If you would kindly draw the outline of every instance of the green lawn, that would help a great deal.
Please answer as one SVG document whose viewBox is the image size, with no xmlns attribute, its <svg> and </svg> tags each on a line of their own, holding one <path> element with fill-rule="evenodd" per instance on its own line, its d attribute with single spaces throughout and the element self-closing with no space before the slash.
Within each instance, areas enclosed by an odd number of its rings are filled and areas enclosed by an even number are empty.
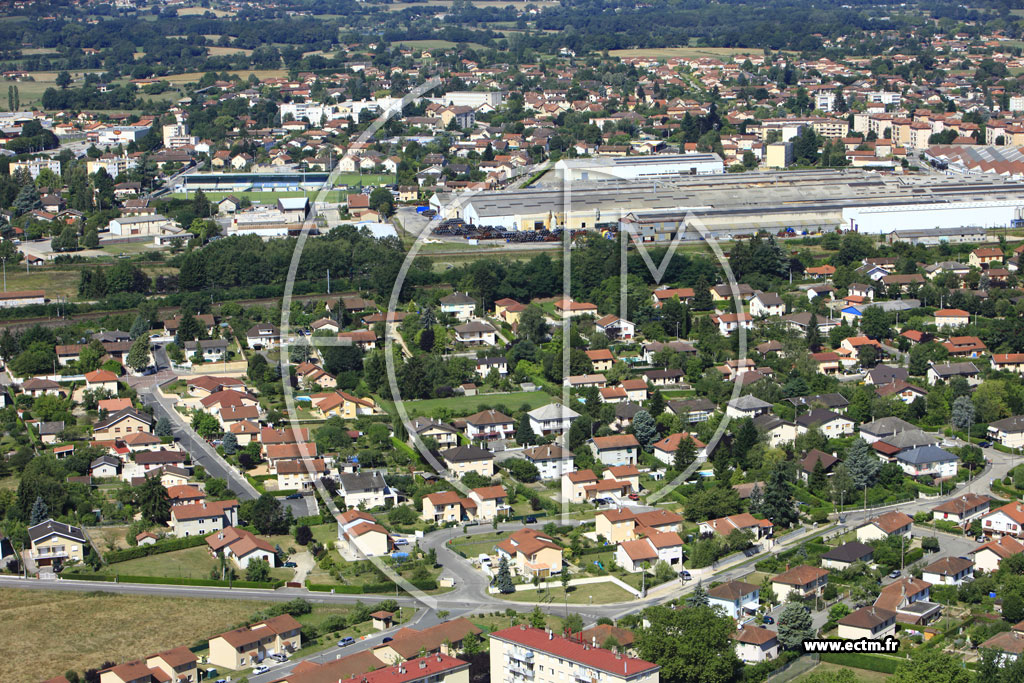
<svg viewBox="0 0 1024 683">
<path fill-rule="evenodd" d="M 606 583 L 569 587 L 568 604 L 605 604 L 631 601 L 635 599 L 633 595 L 613 583 Z M 563 604 L 563 590 L 560 586 L 546 590 L 527 590 L 505 595 L 496 593 L 497 597 L 516 602 L 549 602 L 553 604 Z"/>
<path fill-rule="evenodd" d="M 404 401 L 405 407 L 411 417 L 427 415 L 431 415 L 435 411 L 442 409 L 449 410 L 452 414 L 467 415 L 480 411 L 482 405 L 494 406 L 500 404 L 505 406 L 512 410 L 525 403 L 532 409 L 548 404 L 553 400 L 546 392 L 537 392 L 518 392 L 502 394 L 488 394 L 473 396 L 456 396 L 451 398 Z M 390 413 L 394 408 L 393 403 L 389 401 L 382 401 Z"/>
<path fill-rule="evenodd" d="M 211 570 L 220 565 L 210 553 L 206 545 L 192 548 L 149 556 L 108 565 L 101 570 L 103 573 L 130 576 L 147 576 L 154 577 L 211 579 Z M 287 568 L 276 568 L 271 570 L 273 579 L 290 579 L 294 574 L 294 570 Z M 243 580 L 245 573 L 236 569 Z"/>
<path fill-rule="evenodd" d="M 491 534 L 477 535 L 466 537 L 458 537 L 452 542 L 452 546 L 462 552 L 470 559 L 478 557 L 481 554 L 493 555 L 495 544 L 504 538 L 507 534 L 498 532 Z"/>
</svg>

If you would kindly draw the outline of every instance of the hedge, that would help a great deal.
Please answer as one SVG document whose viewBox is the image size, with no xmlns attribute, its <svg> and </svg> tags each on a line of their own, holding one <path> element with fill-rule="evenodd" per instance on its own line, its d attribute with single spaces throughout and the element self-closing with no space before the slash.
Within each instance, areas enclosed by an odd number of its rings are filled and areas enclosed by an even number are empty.
<svg viewBox="0 0 1024 683">
<path fill-rule="evenodd" d="M 111 565 L 117 563 L 163 553 L 176 551 L 203 545 L 207 542 L 204 536 L 189 536 L 186 537 L 162 540 L 150 545 L 137 545 L 125 549 L 108 551 L 104 556 L 104 561 Z"/>
<path fill-rule="evenodd" d="M 371 594 L 394 592 L 397 584 L 389 583 L 354 585 L 328 584 L 315 584 L 307 583 L 306 588 L 311 591 L 326 592 L 331 592 L 332 590 L 336 593 L 347 594 Z M 438 588 L 438 584 L 436 580 L 430 580 L 421 581 L 409 581 L 409 583 L 419 590 L 434 590 Z"/>
<path fill-rule="evenodd" d="M 273 590 L 282 587 L 285 583 L 284 579 L 271 582 L 231 581 L 226 581 L 207 579 L 175 577 L 164 577 L 117 575 L 80 572 L 62 572 L 60 576 L 65 579 L 89 581 L 155 584 L 196 586 L 206 586 L 265 589 Z"/>
<path fill-rule="evenodd" d="M 820 653 L 820 662 L 834 663 L 849 667 L 889 674 L 894 674 L 901 661 L 900 659 L 865 653 Z"/>
</svg>

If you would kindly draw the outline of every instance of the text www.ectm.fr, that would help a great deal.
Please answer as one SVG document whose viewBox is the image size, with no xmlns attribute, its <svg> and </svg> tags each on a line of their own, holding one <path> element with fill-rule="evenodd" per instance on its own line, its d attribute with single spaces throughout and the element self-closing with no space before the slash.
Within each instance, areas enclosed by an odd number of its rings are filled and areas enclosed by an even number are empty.
<svg viewBox="0 0 1024 683">
<path fill-rule="evenodd" d="M 882 640 L 877 640 L 866 638 L 851 640 L 834 640 L 816 639 L 803 641 L 803 649 L 805 653 L 894 653 L 898 651 L 901 642 L 893 636 L 887 636 Z"/>
</svg>

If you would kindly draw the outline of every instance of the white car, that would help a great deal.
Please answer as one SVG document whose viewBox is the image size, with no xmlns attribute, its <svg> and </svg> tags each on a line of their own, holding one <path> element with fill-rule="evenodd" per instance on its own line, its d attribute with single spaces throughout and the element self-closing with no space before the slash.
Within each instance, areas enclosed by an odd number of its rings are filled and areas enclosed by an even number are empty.
<svg viewBox="0 0 1024 683">
<path fill-rule="evenodd" d="M 260 665 L 253 669 L 252 674 L 257 675 L 265 673 L 271 669 L 265 665 Z"/>
</svg>

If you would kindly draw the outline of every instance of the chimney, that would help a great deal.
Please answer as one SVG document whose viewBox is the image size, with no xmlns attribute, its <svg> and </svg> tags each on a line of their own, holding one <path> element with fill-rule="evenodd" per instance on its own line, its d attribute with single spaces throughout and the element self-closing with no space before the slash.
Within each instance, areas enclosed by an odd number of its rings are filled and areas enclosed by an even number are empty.
<svg viewBox="0 0 1024 683">
<path fill-rule="evenodd" d="M 427 665 L 425 659 L 419 661 L 419 668 L 421 669 L 425 669 Z"/>
<path fill-rule="evenodd" d="M 596 638 L 596 636 L 593 636 L 592 639 L 592 645 L 595 649 L 597 647 Z"/>
</svg>

